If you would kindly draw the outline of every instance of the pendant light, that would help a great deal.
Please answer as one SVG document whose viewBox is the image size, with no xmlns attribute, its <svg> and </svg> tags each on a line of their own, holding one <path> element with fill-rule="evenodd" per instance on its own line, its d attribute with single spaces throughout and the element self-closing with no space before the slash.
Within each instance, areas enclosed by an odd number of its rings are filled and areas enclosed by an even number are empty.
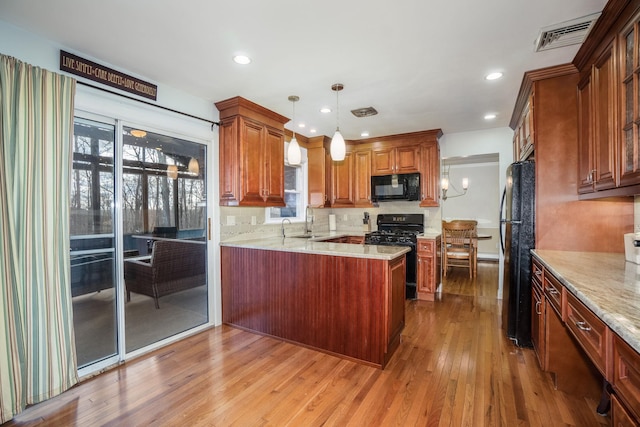
<svg viewBox="0 0 640 427">
<path fill-rule="evenodd" d="M 292 120 L 293 126 L 293 136 L 289 144 L 287 154 L 287 160 L 290 165 L 299 165 L 301 162 L 301 150 L 295 136 L 295 103 L 299 100 L 298 96 L 293 95 L 288 97 L 288 100 L 292 102 L 293 106 L 293 116 Z"/>
<path fill-rule="evenodd" d="M 191 158 L 188 164 L 188 171 L 193 174 L 198 175 L 199 173 L 199 163 L 197 159 L 195 158 Z"/>
<path fill-rule="evenodd" d="M 344 87 L 344 85 L 340 83 L 337 83 L 333 85 L 332 84 L 331 89 L 336 92 L 336 119 L 337 127 L 335 132 L 331 141 L 330 148 L 331 157 L 333 161 L 340 161 L 344 160 L 346 152 L 346 148 L 345 141 L 339 130 L 339 93 Z"/>
<path fill-rule="evenodd" d="M 167 174 L 168 178 L 173 179 L 177 179 L 178 175 L 178 169 L 176 165 L 168 165 L 167 170 Z"/>
</svg>

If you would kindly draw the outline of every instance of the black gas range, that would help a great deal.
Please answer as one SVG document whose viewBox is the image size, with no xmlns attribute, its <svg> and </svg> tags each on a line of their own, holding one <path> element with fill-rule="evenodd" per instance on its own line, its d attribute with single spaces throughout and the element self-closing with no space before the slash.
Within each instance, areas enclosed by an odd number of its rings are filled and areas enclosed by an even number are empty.
<svg viewBox="0 0 640 427">
<path fill-rule="evenodd" d="M 378 230 L 365 235 L 365 244 L 383 245 L 390 246 L 407 246 L 411 248 L 410 252 L 406 254 L 406 299 L 417 299 L 416 287 L 417 267 L 417 257 L 416 253 L 417 241 L 417 236 L 424 232 L 424 216 L 421 214 L 378 214 L 377 221 Z"/>
</svg>

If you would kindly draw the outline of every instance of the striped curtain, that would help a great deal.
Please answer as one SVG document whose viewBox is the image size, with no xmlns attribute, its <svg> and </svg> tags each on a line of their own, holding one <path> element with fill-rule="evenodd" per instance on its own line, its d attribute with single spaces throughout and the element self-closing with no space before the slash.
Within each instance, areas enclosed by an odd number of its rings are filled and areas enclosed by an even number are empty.
<svg viewBox="0 0 640 427">
<path fill-rule="evenodd" d="M 61 393 L 78 382 L 70 288 L 69 221 L 69 196 L 75 80 L 22 62 L 0 54 L 0 423 L 11 419 L 28 405 L 40 402 Z"/>
</svg>

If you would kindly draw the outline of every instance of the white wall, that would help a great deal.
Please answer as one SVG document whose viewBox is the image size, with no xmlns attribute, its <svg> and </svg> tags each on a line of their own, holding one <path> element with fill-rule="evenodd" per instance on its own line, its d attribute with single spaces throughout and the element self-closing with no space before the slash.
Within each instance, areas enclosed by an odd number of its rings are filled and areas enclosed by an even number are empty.
<svg viewBox="0 0 640 427">
<path fill-rule="evenodd" d="M 218 131 L 206 122 L 163 110 L 118 96 L 84 86 L 77 85 L 75 108 L 124 120 L 134 120 L 147 125 L 154 130 L 165 130 L 174 135 L 186 135 L 208 142 L 207 156 L 208 168 L 207 185 L 209 189 L 208 199 L 217 203 L 208 203 L 208 215 L 214 224 L 219 223 L 218 192 Z M 208 120 L 218 121 L 219 114 L 212 101 L 194 96 L 158 82 L 154 82 L 147 76 L 142 76 L 107 63 L 100 58 L 95 58 L 24 31 L 0 19 L 0 53 L 14 57 L 23 62 L 61 74 L 69 74 L 59 70 L 59 61 L 60 49 L 65 50 L 128 74 L 156 84 L 158 88 L 157 101 L 151 103 Z M 220 238 L 220 229 L 214 226 L 213 239 L 209 245 L 210 260 L 209 265 L 209 276 L 213 282 L 210 294 L 210 307 L 213 307 L 211 318 L 215 324 L 221 324 L 221 299 L 219 270 L 220 258 L 219 244 Z M 98 87 L 103 86 L 74 75 L 77 81 L 84 81 Z M 111 88 L 106 89 L 136 98 L 134 95 Z"/>
</svg>

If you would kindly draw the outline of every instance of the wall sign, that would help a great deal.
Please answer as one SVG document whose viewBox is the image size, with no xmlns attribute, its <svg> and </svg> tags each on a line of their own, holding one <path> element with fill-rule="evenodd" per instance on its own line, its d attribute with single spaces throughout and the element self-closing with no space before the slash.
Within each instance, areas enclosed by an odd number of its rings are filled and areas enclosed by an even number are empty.
<svg viewBox="0 0 640 427">
<path fill-rule="evenodd" d="M 120 72 L 61 50 L 60 53 L 60 70 L 64 71 L 125 91 L 150 99 L 155 101 L 157 96 L 157 86 Z"/>
</svg>

